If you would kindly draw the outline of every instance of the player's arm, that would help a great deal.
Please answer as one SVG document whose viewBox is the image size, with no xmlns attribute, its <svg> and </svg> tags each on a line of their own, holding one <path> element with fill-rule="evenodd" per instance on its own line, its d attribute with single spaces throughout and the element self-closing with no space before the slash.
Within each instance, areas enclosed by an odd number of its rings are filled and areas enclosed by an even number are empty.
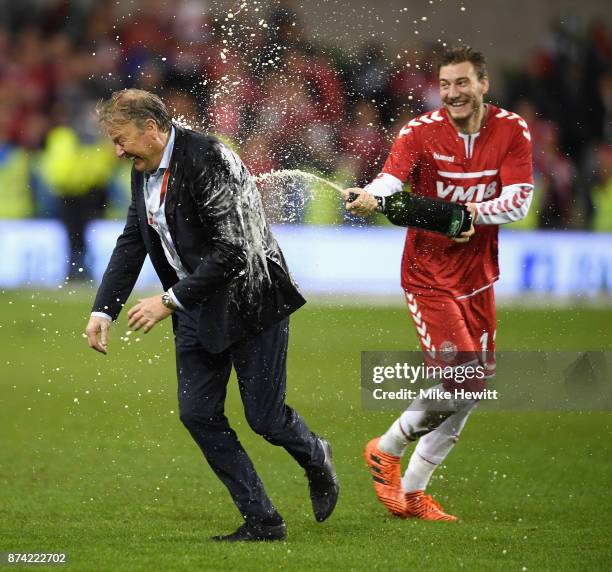
<svg viewBox="0 0 612 572">
<path fill-rule="evenodd" d="M 364 193 L 358 194 L 359 189 L 349 189 L 343 192 L 349 210 L 353 201 L 361 200 L 362 204 L 373 205 L 375 210 L 384 214 L 395 225 L 406 227 L 413 227 L 444 234 L 460 242 L 466 242 L 473 233 L 472 210 L 464 205 L 424 197 L 401 191 L 388 196 L 380 196 Z"/>
<path fill-rule="evenodd" d="M 419 155 L 418 150 L 418 144 L 414 130 L 407 126 L 403 126 L 393 144 L 382 170 L 375 179 L 363 188 L 349 188 L 342 193 L 346 203 L 346 207 L 348 211 L 359 216 L 368 216 L 375 212 L 379 206 L 379 202 L 373 196 L 386 197 L 402 191 L 405 183 L 417 164 Z"/>
<path fill-rule="evenodd" d="M 357 188 L 346 189 L 343 193 L 347 210 L 361 216 L 366 216 L 376 211 L 381 212 L 394 224 L 401 226 L 409 226 L 442 233 L 460 242 L 467 241 L 473 232 L 470 210 L 461 205 L 427 198 L 403 191 L 403 186 L 419 162 L 419 143 L 412 128 L 404 125 L 395 141 L 381 173 L 363 189 Z M 460 236 L 466 232 L 468 236 Z"/>
<path fill-rule="evenodd" d="M 478 203 L 467 203 L 475 209 L 476 215 L 475 224 L 500 225 L 520 221 L 526 216 L 532 201 L 533 193 L 533 185 L 525 183 L 521 184 L 510 185 L 502 187 L 501 195 L 495 199 Z"/>
<path fill-rule="evenodd" d="M 520 118 L 509 149 L 501 165 L 500 174 L 502 189 L 500 196 L 494 199 L 478 203 L 469 203 L 475 210 L 477 224 L 498 225 L 505 224 L 522 220 L 527 214 L 533 198 L 533 179 L 531 142 L 526 123 Z"/>
</svg>

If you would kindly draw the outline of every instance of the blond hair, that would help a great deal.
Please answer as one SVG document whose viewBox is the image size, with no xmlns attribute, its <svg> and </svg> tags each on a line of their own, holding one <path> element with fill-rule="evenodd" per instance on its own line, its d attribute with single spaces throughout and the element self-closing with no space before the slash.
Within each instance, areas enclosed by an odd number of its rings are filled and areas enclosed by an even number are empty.
<svg viewBox="0 0 612 572">
<path fill-rule="evenodd" d="M 147 119 L 153 119 L 162 132 L 168 132 L 172 125 L 172 119 L 163 101 L 156 94 L 143 90 L 131 88 L 113 92 L 109 99 L 100 101 L 96 106 L 96 112 L 99 122 L 105 126 L 109 126 L 127 123 L 131 121 L 140 129 L 144 129 L 144 124 Z"/>
</svg>

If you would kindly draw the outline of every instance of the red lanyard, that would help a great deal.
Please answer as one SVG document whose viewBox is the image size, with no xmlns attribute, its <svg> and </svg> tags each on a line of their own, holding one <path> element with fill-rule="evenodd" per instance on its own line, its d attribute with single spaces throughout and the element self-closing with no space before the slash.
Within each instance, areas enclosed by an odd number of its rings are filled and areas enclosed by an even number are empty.
<svg viewBox="0 0 612 572">
<path fill-rule="evenodd" d="M 163 176 L 161 189 L 160 190 L 159 207 L 161 207 L 164 202 L 165 197 L 170 173 L 171 162 L 166 169 Z M 149 213 L 148 220 L 150 225 L 153 225 L 154 220 L 153 218 L 153 214 L 150 210 Z"/>
<path fill-rule="evenodd" d="M 160 205 L 160 208 L 164 201 L 168 183 L 168 181 L 170 173 L 171 163 L 170 163 L 164 173 L 160 194 L 159 207 Z"/>
</svg>

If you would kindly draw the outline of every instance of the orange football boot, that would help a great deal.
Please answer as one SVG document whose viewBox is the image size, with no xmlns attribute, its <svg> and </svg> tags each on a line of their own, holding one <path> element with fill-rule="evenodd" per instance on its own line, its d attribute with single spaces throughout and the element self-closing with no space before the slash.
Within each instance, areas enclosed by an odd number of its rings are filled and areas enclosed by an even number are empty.
<svg viewBox="0 0 612 572">
<path fill-rule="evenodd" d="M 364 455 L 366 463 L 372 475 L 375 492 L 379 500 L 383 503 L 390 513 L 396 516 L 403 516 L 406 510 L 404 494 L 401 488 L 400 477 L 400 457 L 389 454 L 378 449 L 378 445 L 380 436 L 368 442 L 365 448 Z"/>
<path fill-rule="evenodd" d="M 417 518 L 430 521 L 457 521 L 458 517 L 446 513 L 439 503 L 432 498 L 431 495 L 425 495 L 423 490 L 410 492 L 405 494 L 405 508 L 403 512 L 400 516 L 404 518 Z"/>
</svg>

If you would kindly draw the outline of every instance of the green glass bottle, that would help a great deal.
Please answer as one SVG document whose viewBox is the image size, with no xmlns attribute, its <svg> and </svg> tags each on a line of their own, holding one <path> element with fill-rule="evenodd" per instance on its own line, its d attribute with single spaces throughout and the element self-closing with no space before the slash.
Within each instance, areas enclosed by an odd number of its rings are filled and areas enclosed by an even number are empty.
<svg viewBox="0 0 612 572">
<path fill-rule="evenodd" d="M 384 214 L 392 224 L 405 227 L 415 227 L 444 234 L 451 238 L 457 237 L 462 233 L 470 229 L 472 222 L 471 214 L 465 206 L 457 203 L 443 201 L 421 196 L 408 192 L 401 191 L 388 196 L 374 196 L 378 202 L 378 210 Z M 347 202 L 352 202 L 358 197 L 358 193 L 350 192 Z"/>
</svg>

